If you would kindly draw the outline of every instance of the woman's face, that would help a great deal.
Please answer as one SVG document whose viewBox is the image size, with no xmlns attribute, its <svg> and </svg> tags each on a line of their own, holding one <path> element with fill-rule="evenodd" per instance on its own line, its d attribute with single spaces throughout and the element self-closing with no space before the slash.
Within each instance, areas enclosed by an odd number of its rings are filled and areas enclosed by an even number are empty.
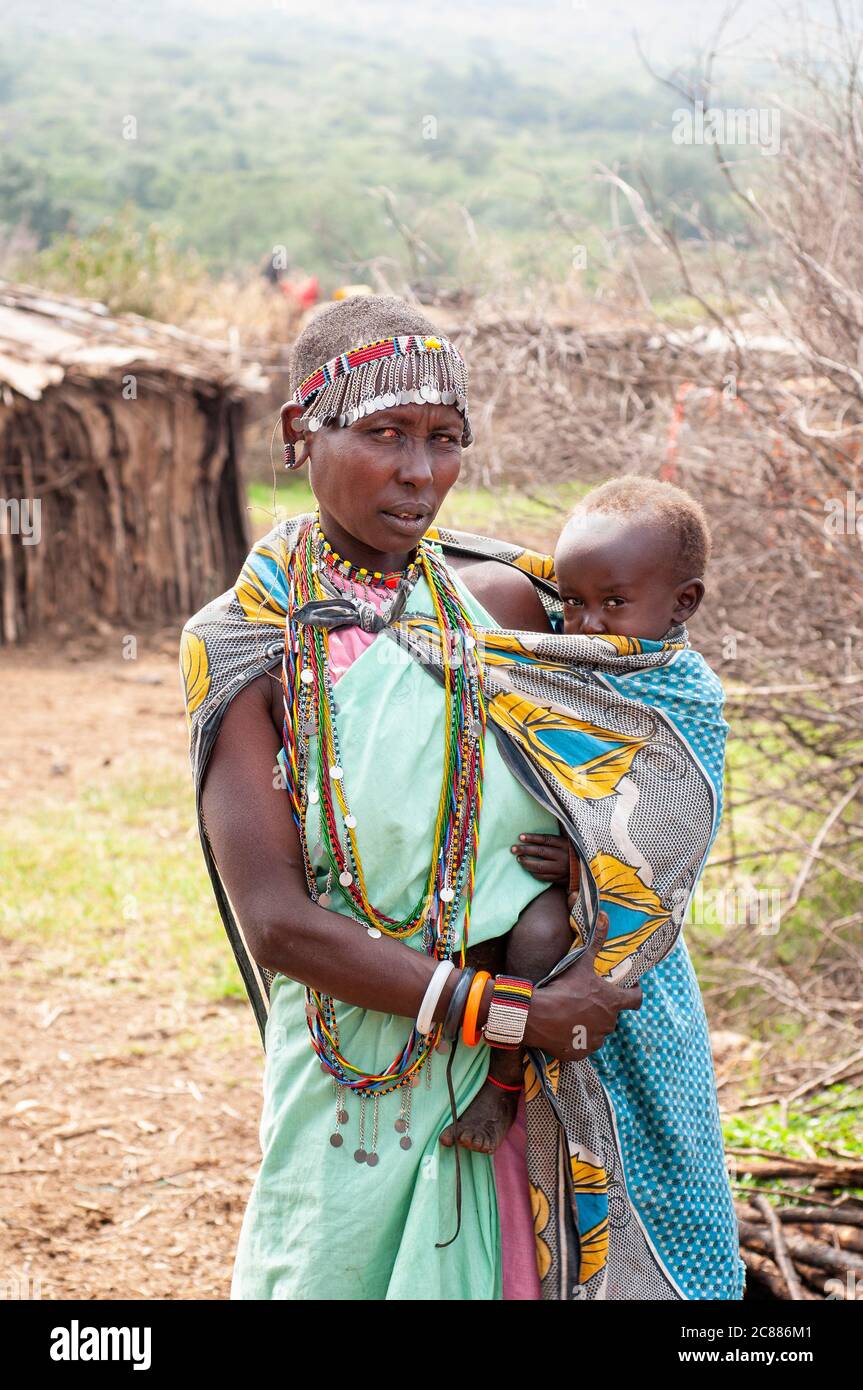
<svg viewBox="0 0 863 1390">
<path fill-rule="evenodd" d="M 285 440 L 304 440 L 305 454 L 298 449 L 297 459 L 309 458 L 311 485 L 320 507 L 322 528 L 334 549 L 356 564 L 379 570 L 400 569 L 432 523 L 443 501 L 459 474 L 461 465 L 463 418 L 455 406 L 427 403 L 396 406 L 374 412 L 345 427 L 329 426 L 297 437 L 292 424 L 303 408 L 290 402 L 282 407 L 282 423 Z"/>
</svg>

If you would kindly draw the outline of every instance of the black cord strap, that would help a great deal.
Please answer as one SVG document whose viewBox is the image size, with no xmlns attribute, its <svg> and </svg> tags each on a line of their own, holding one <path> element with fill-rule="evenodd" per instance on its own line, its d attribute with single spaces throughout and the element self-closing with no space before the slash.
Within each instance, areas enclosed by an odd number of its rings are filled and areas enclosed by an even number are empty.
<svg viewBox="0 0 863 1390">
<path fill-rule="evenodd" d="M 442 1039 L 450 1043 L 450 1053 L 447 1064 L 446 1076 L 453 1126 L 457 1123 L 458 1118 L 452 1078 L 452 1066 L 458 1042 L 459 1031 L 467 998 L 476 970 L 472 967 L 465 967 L 461 972 L 448 1006 L 443 1025 Z M 456 1209 L 457 1221 L 455 1234 L 446 1242 L 436 1242 L 436 1248 L 444 1248 L 453 1242 L 460 1232 L 462 1190 L 459 1145 L 456 1139 L 453 1144 L 456 1168 Z"/>
<path fill-rule="evenodd" d="M 457 1237 L 460 1231 L 461 1223 L 461 1202 L 462 1192 L 459 1150 L 460 1146 L 456 1138 L 453 1144 L 456 1168 L 456 1207 L 457 1221 L 455 1233 L 447 1242 L 436 1242 L 436 1248 L 444 1248 L 452 1243 Z M 452 1083 L 452 1066 L 459 1038 L 456 1035 L 451 1044 L 446 1073 L 453 1125 L 457 1120 L 457 1115 L 453 1084 Z"/>
</svg>

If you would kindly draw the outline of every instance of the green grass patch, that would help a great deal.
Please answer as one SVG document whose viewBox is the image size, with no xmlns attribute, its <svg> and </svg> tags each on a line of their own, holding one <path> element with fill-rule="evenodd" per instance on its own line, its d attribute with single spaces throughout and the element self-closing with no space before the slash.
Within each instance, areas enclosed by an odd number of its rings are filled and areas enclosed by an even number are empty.
<svg viewBox="0 0 863 1390">
<path fill-rule="evenodd" d="M 0 821 L 0 877 L 5 889 L 0 919 L 0 936 L 33 946 L 47 970 L 80 977 L 96 971 L 113 977 L 119 985 L 149 986 L 158 991 L 181 989 L 198 1002 L 245 994 L 215 903 L 198 839 L 190 779 L 179 770 L 139 768 L 118 779 L 88 788 L 73 800 L 50 800 Z"/>
<path fill-rule="evenodd" d="M 841 1154 L 856 1159 L 863 1156 L 863 1087 L 844 1084 L 836 1084 L 788 1107 L 787 1115 L 779 1105 L 767 1106 L 757 1112 L 745 1111 L 725 1117 L 723 1130 L 726 1146 L 737 1149 L 756 1149 L 782 1157 L 808 1159 L 837 1160 Z M 762 1179 L 742 1172 L 738 1180 L 742 1186 L 757 1191 L 775 1186 L 791 1187 L 790 1180 Z M 818 1196 L 809 1185 L 800 1185 L 799 1190 L 817 1202 L 824 1200 L 823 1188 Z M 837 1189 L 848 1197 L 863 1198 L 863 1188 Z M 779 1205 L 787 1204 L 786 1198 L 770 1196 Z"/>
</svg>

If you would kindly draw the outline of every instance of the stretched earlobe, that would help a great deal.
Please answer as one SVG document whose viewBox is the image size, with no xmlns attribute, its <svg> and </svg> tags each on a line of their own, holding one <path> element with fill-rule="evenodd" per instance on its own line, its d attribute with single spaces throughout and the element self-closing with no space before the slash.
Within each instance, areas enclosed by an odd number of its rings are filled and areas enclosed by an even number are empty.
<svg viewBox="0 0 863 1390">
<path fill-rule="evenodd" d="M 305 460 L 297 457 L 297 450 L 304 441 L 302 431 L 296 432 L 293 426 L 293 419 L 299 416 L 303 409 L 290 401 L 281 408 L 282 433 L 284 442 L 284 464 L 286 469 L 295 469 L 300 467 Z"/>
</svg>

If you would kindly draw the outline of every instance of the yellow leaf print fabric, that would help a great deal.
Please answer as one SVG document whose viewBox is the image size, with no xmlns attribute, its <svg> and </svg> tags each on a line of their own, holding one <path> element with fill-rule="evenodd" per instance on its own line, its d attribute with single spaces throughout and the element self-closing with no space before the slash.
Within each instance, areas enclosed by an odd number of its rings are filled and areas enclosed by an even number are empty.
<svg viewBox="0 0 863 1390">
<path fill-rule="evenodd" d="M 210 687 L 209 665 L 206 645 L 202 638 L 191 632 L 184 632 L 181 640 L 180 661 L 182 678 L 184 687 L 187 725 L 191 725 L 191 716 L 205 700 Z"/>
</svg>

